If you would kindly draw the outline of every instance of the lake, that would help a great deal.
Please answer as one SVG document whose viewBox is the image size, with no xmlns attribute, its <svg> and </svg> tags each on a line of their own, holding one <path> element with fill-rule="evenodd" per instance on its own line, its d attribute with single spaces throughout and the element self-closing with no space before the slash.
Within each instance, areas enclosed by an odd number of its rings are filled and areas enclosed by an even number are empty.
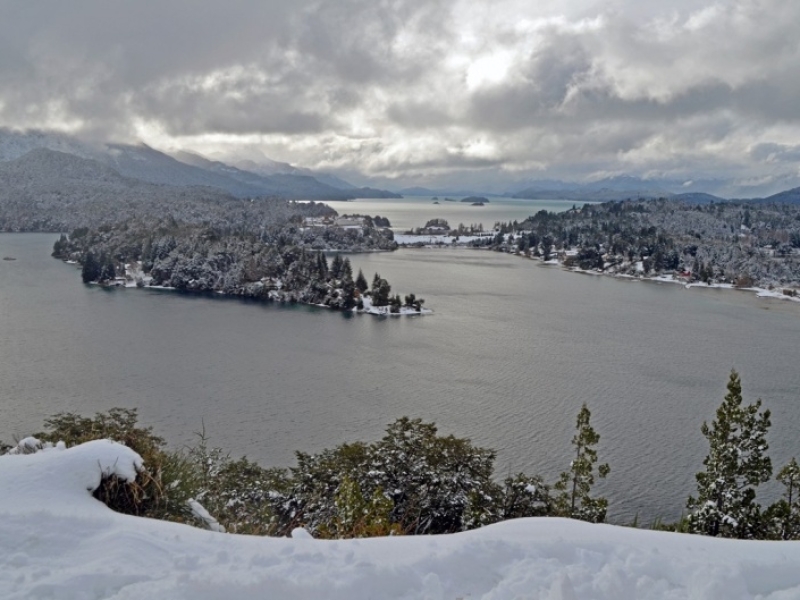
<svg viewBox="0 0 800 600">
<path fill-rule="evenodd" d="M 411 196 L 400 199 L 360 199 L 344 202 L 329 202 L 328 204 L 341 214 L 358 214 L 374 216 L 378 215 L 389 218 L 392 230 L 401 233 L 425 225 L 427 221 L 435 218 L 446 219 L 452 228 L 457 228 L 461 222 L 466 226 L 473 224 L 482 223 L 486 229 L 491 229 L 495 222 L 521 221 L 541 210 L 560 212 L 571 208 L 575 203 L 571 201 L 557 200 L 540 200 L 520 199 L 492 196 L 486 198 L 490 201 L 482 206 L 473 206 L 469 203 L 445 201 L 443 196 L 439 196 L 437 200 L 429 196 Z M 461 196 L 452 198 L 459 200 Z"/>
<path fill-rule="evenodd" d="M 403 415 L 435 421 L 442 430 L 498 450 L 497 471 L 500 476 L 522 471 L 552 480 L 569 464 L 576 415 L 583 401 L 592 409 L 592 423 L 601 436 L 598 455 L 612 466 L 610 478 L 597 488 L 610 498 L 610 520 L 617 522 L 679 517 L 708 447 L 699 426 L 714 417 L 732 366 L 741 372 L 746 402 L 761 397 L 773 414 L 769 451 L 777 468 L 798 451 L 800 372 L 795 354 L 800 332 L 800 305 L 734 291 L 704 290 L 570 273 L 515 256 L 472 249 L 412 249 L 350 257 L 369 279 L 376 270 L 401 294 L 415 292 L 435 311 L 432 316 L 396 319 L 354 316 L 311 307 L 276 305 L 142 289 L 106 289 L 81 284 L 78 269 L 48 257 L 56 236 L 44 234 L 0 234 L 0 255 L 18 259 L 0 262 L 0 434 L 4 442 L 42 428 L 43 418 L 61 410 L 88 414 L 118 406 L 139 408 L 141 420 L 176 446 L 192 443 L 203 426 L 212 443 L 270 466 L 291 466 L 294 450 L 316 451 L 348 441 L 378 439 L 386 424 Z"/>
</svg>

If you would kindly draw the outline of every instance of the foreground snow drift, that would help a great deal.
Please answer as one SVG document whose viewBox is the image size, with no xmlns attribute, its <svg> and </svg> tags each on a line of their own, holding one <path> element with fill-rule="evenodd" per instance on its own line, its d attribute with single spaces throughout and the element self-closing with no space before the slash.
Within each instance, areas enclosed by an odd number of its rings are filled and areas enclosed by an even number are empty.
<svg viewBox="0 0 800 600">
<path fill-rule="evenodd" d="M 239 598 L 448 598 L 541 598 L 552 599 L 701 598 L 724 599 L 759 598 L 782 600 L 800 598 L 800 542 L 741 542 L 589 524 L 559 519 L 527 519 L 511 521 L 466 533 L 445 536 L 388 538 L 323 542 L 302 536 L 295 539 L 260 538 L 209 532 L 181 525 L 115 514 L 91 497 L 89 488 L 97 485 L 103 472 L 129 478 L 138 464 L 139 456 L 119 445 L 100 440 L 67 450 L 56 448 L 38 454 L 0 457 L 0 596 L 5 599 L 146 598 L 208 600 Z"/>
</svg>

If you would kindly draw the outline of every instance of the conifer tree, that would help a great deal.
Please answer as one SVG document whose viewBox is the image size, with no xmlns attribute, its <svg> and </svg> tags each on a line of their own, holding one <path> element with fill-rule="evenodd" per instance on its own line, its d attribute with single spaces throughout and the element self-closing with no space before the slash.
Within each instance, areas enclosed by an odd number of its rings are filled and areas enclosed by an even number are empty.
<svg viewBox="0 0 800 600">
<path fill-rule="evenodd" d="M 326 279 L 328 276 L 328 260 L 322 252 L 317 252 L 317 272 L 322 279 Z"/>
<path fill-rule="evenodd" d="M 84 258 L 82 268 L 82 279 L 84 283 L 96 281 L 99 279 L 101 272 L 101 266 L 94 256 L 92 252 L 88 252 Z"/>
<path fill-rule="evenodd" d="M 53 251 L 51 255 L 55 258 L 62 258 L 62 253 L 69 248 L 69 243 L 66 235 L 62 233 L 59 239 L 55 242 L 53 247 Z"/>
<path fill-rule="evenodd" d="M 740 376 L 732 369 L 727 386 L 728 392 L 716 412 L 716 419 L 709 425 L 704 422 L 701 430 L 709 443 L 709 453 L 703 462 L 706 469 L 696 474 L 698 498 L 690 497 L 686 506 L 692 513 L 689 518 L 689 532 L 724 537 L 744 538 L 760 537 L 758 530 L 761 522 L 760 506 L 755 502 L 755 487 L 769 480 L 772 473 L 771 459 L 764 454 L 768 448 L 766 434 L 770 424 L 770 411 L 766 410 L 759 414 L 761 400 L 743 407 Z"/>
<path fill-rule="evenodd" d="M 775 479 L 783 484 L 785 488 L 782 499 L 770 506 L 767 512 L 767 520 L 770 528 L 769 537 L 785 540 L 795 540 L 800 539 L 800 467 L 794 457 L 779 472 Z"/>
<path fill-rule="evenodd" d="M 349 259 L 345 257 L 343 264 L 341 280 L 343 299 L 343 308 L 349 309 L 355 306 L 355 291 L 356 287 L 352 277 L 352 268 Z"/>
<path fill-rule="evenodd" d="M 344 258 L 342 262 L 341 271 L 341 279 L 348 279 L 352 282 L 352 275 L 353 275 L 351 262 L 350 262 L 349 258 Z"/>
<path fill-rule="evenodd" d="M 339 254 L 336 254 L 334 258 L 330 267 L 330 273 L 334 278 L 339 279 L 342 275 L 343 264 L 343 260 Z"/>
<path fill-rule="evenodd" d="M 102 253 L 99 261 L 100 273 L 99 271 L 98 281 L 104 282 L 113 280 L 116 276 L 116 269 L 112 259 L 105 253 Z"/>
<path fill-rule="evenodd" d="M 391 287 L 388 282 L 377 273 L 376 272 L 372 285 L 372 294 L 373 304 L 376 306 L 384 306 L 389 304 L 390 298 Z"/>
<path fill-rule="evenodd" d="M 355 281 L 355 286 L 362 294 L 369 289 L 367 281 L 360 268 L 357 277 Z"/>
<path fill-rule="evenodd" d="M 607 498 L 591 498 L 591 488 L 594 483 L 594 466 L 598 459 L 597 452 L 594 448 L 599 441 L 600 437 L 591 426 L 590 421 L 591 413 L 584 403 L 577 417 L 576 433 L 572 440 L 575 451 L 575 456 L 570 465 L 570 470 L 562 473 L 559 480 L 554 486 L 555 490 L 561 492 L 555 499 L 557 515 L 598 523 L 605 520 L 608 504 Z M 611 470 L 608 464 L 598 465 L 599 478 L 605 478 Z"/>
</svg>

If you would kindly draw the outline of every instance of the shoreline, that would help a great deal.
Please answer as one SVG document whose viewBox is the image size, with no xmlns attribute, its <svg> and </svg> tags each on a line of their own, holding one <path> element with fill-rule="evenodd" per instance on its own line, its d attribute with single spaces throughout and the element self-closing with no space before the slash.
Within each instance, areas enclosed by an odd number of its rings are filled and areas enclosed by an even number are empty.
<svg viewBox="0 0 800 600">
<path fill-rule="evenodd" d="M 545 265 L 560 266 L 563 270 L 588 275 L 608 277 L 635 282 L 662 283 L 682 285 L 685 289 L 706 289 L 729 290 L 754 293 L 757 298 L 769 298 L 796 302 L 800 302 L 800 296 L 791 296 L 774 289 L 770 289 L 756 286 L 740 287 L 730 283 L 715 283 L 693 282 L 667 275 L 658 275 L 650 277 L 639 277 L 632 275 L 617 273 L 606 273 L 581 269 L 576 267 L 565 267 L 562 262 L 549 261 L 541 264 Z"/>
<path fill-rule="evenodd" d="M 418 311 L 408 306 L 401 306 L 399 312 L 391 312 L 390 306 L 373 306 L 370 296 L 362 297 L 363 308 L 359 309 L 355 306 L 349 309 L 339 308 L 323 304 L 309 302 L 288 300 L 281 297 L 279 291 L 274 289 L 268 291 L 266 296 L 252 296 L 226 293 L 220 290 L 197 290 L 181 289 L 169 286 L 157 285 L 150 285 L 151 277 L 145 274 L 138 266 L 134 267 L 130 264 L 125 264 L 125 277 L 119 276 L 114 281 L 105 283 L 91 282 L 87 284 L 105 288 L 144 289 L 199 295 L 220 296 L 229 299 L 242 299 L 282 304 L 299 304 L 312 307 L 329 309 L 344 313 L 365 314 L 381 317 L 408 317 L 432 315 L 434 310 L 426 308 L 422 308 Z M 79 265 L 76 261 L 63 260 L 64 264 Z M 138 285 L 140 280 L 143 285 Z"/>
<path fill-rule="evenodd" d="M 534 256 L 525 256 L 521 254 L 504 252 L 510 256 L 538 262 L 541 267 L 559 267 L 565 271 L 586 275 L 606 277 L 637 282 L 678 284 L 687 289 L 699 288 L 706 289 L 731 290 L 754 293 L 757 298 L 774 299 L 800 303 L 800 295 L 793 296 L 785 294 L 779 289 L 772 289 L 756 286 L 738 287 L 731 283 L 710 283 L 689 281 L 683 278 L 677 278 L 671 274 L 663 274 L 651 276 L 639 276 L 623 273 L 610 273 L 567 266 L 561 260 L 553 259 L 546 261 Z M 426 250 L 453 249 L 495 251 L 491 248 L 473 247 L 469 246 L 467 241 L 452 242 L 453 236 L 433 236 L 425 235 L 416 237 L 426 238 L 428 243 L 422 240 L 412 243 L 405 242 L 398 245 L 398 249 L 411 250 Z M 444 238 L 450 238 L 450 243 L 446 242 Z"/>
</svg>

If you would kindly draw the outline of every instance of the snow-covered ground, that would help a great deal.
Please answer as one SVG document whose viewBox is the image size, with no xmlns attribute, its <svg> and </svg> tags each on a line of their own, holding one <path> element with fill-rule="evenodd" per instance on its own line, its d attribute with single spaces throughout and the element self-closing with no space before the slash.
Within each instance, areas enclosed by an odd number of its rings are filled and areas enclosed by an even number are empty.
<svg viewBox="0 0 800 600">
<path fill-rule="evenodd" d="M 125 276 L 118 278 L 114 285 L 118 285 L 122 287 L 133 287 L 146 286 L 152 289 L 169 290 L 175 290 L 175 288 L 164 286 L 155 286 L 151 285 L 152 278 L 142 270 L 141 262 L 125 263 Z M 370 296 L 363 296 L 362 301 L 364 306 L 362 310 L 353 309 L 355 312 L 379 316 L 416 316 L 432 314 L 432 310 L 424 308 L 418 311 L 406 306 L 401 307 L 399 313 L 392 313 L 389 306 L 373 306 Z M 281 295 L 279 290 L 282 286 L 280 279 L 270 282 L 277 286 L 278 290 L 271 290 L 267 296 L 274 301 L 281 301 Z M 322 308 L 330 308 L 323 304 L 315 305 Z M 225 294 L 218 290 L 217 294 Z"/>
<path fill-rule="evenodd" d="M 130 478 L 139 459 L 130 449 L 108 441 L 95 441 L 71 449 L 55 448 L 34 455 L 0 456 L 0 595 L 4 600 L 55 599 L 162 599 L 221 600 L 259 598 L 292 599 L 479 599 L 520 598 L 562 600 L 580 599 L 617 600 L 636 599 L 789 600 L 800 598 L 800 542 L 743 542 L 632 529 L 551 518 L 515 520 L 457 535 L 319 541 L 298 533 L 294 539 L 259 538 L 206 531 L 187 526 L 116 514 L 91 497 L 89 490 L 98 484 L 102 471 Z"/>
<path fill-rule="evenodd" d="M 363 309 L 352 309 L 356 312 L 370 314 L 380 316 L 416 316 L 432 314 L 432 310 L 424 308 L 418 311 L 411 307 L 407 306 L 401 306 L 398 313 L 392 313 L 389 306 L 373 306 L 371 297 L 367 296 L 362 296 Z"/>
</svg>

